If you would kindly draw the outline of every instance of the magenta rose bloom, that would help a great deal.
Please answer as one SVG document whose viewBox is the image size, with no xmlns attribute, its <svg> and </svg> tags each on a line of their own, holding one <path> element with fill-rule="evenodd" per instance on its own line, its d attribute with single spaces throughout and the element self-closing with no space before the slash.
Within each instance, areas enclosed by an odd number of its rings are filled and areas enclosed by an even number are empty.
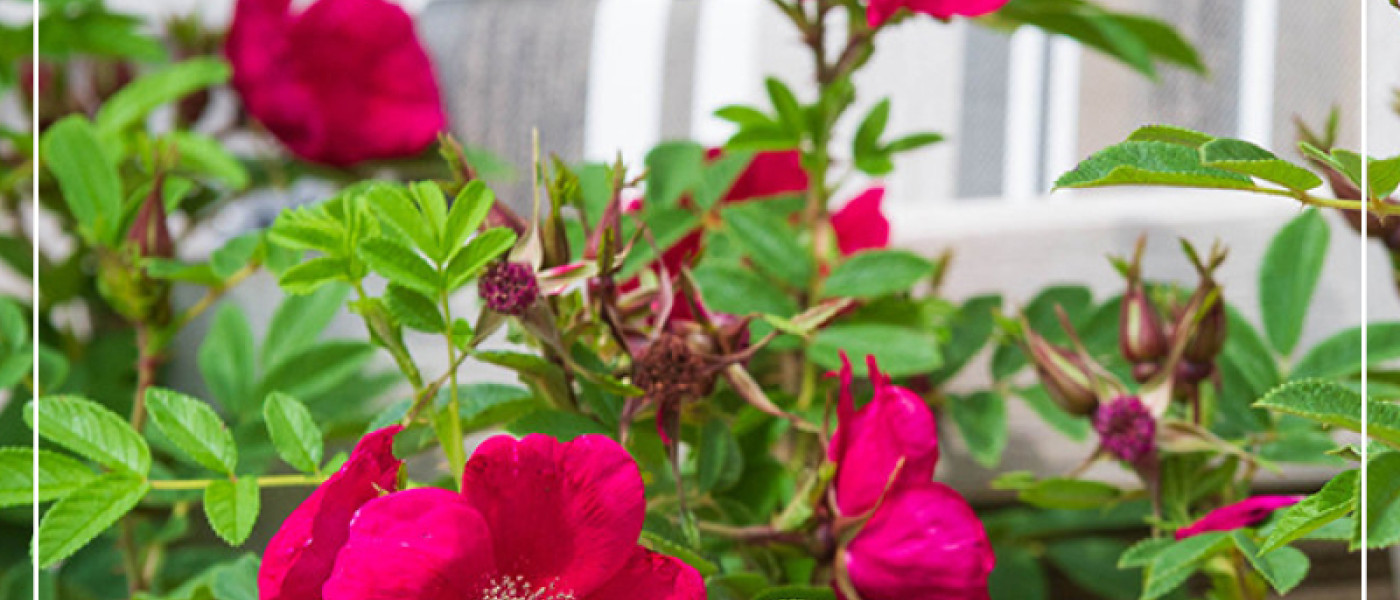
<svg viewBox="0 0 1400 600">
<path fill-rule="evenodd" d="M 843 552 L 844 569 L 853 587 L 864 600 L 989 600 L 988 578 L 995 566 L 995 557 L 982 525 L 969 505 L 955 490 L 936 482 L 926 482 L 896 489 L 887 496 L 870 519 Z"/>
<path fill-rule="evenodd" d="M 1242 501 L 1213 510 L 1189 526 L 1179 529 L 1175 533 L 1175 539 L 1179 540 L 1213 531 L 1228 531 L 1251 526 L 1264 521 L 1275 511 L 1292 505 L 1302 500 L 1304 496 L 1256 496 Z"/>
<path fill-rule="evenodd" d="M 301 12 L 292 12 L 291 0 L 238 0 L 224 51 L 233 67 L 233 83 L 249 112 L 296 155 L 314 162 L 343 166 L 371 159 L 400 157 L 417 153 L 433 142 L 446 123 L 439 91 L 427 53 L 418 40 L 411 18 L 398 6 L 384 0 L 318 0 Z"/>
<path fill-rule="evenodd" d="M 875 390 L 872 400 L 857 411 L 851 389 L 853 374 L 848 358 L 842 352 L 841 391 L 837 408 L 838 423 L 828 457 L 838 465 L 833 485 L 838 510 L 843 517 L 859 517 L 874 512 L 849 544 L 840 549 L 841 568 L 863 600 L 985 600 L 988 596 L 987 580 L 996 560 L 984 530 L 972 509 L 956 491 L 932 480 L 938 457 L 937 432 L 934 416 L 922 399 L 914 392 L 891 384 L 879 371 L 873 356 L 866 359 Z"/>
<path fill-rule="evenodd" d="M 834 231 L 838 248 L 844 257 L 866 249 L 881 249 L 888 246 L 890 235 L 890 224 L 882 211 L 882 202 L 885 191 L 883 187 L 872 187 L 867 190 L 830 215 L 830 222 Z"/>
<path fill-rule="evenodd" d="M 891 384 L 879 371 L 874 356 L 867 357 L 869 375 L 875 389 L 872 400 L 857 411 L 851 389 L 854 374 L 847 356 L 842 351 L 841 390 L 837 407 L 838 424 L 829 448 L 829 459 L 837 465 L 834 485 L 837 504 L 842 515 L 859 516 L 873 509 L 888 487 L 931 482 L 939 455 L 937 429 L 932 412 L 920 397 L 911 391 Z M 896 476 L 894 471 L 902 459 L 904 463 Z"/>
<path fill-rule="evenodd" d="M 419 600 L 494 600 L 524 598 L 543 600 L 703 600 L 706 594 L 700 576 L 690 566 L 637 545 L 646 508 L 641 478 L 633 459 L 615 442 L 603 436 L 583 436 L 567 444 L 539 434 L 517 440 L 505 435 L 488 439 L 466 464 L 462 494 L 431 487 L 392 492 L 393 482 L 367 499 L 359 493 L 366 465 L 399 465 L 388 450 L 396 427 L 367 435 L 345 466 L 292 515 L 269 547 L 260 575 L 260 598 L 361 600 L 389 598 Z M 316 548 L 316 552 L 291 553 L 294 548 Z M 310 521 L 322 524 L 313 530 L 301 524 Z"/>
<path fill-rule="evenodd" d="M 1006 4 L 1009 0 L 871 0 L 867 11 L 868 25 L 873 28 L 880 26 L 902 8 L 908 8 L 911 12 L 925 14 L 940 19 L 946 20 L 956 16 L 974 17 L 994 12 Z"/>
</svg>

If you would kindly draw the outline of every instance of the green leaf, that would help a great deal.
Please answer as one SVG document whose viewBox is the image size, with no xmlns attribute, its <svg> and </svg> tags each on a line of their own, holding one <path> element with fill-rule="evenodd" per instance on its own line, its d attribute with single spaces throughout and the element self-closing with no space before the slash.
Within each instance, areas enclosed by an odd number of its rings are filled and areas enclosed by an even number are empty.
<svg viewBox="0 0 1400 600">
<path fill-rule="evenodd" d="M 1393 546 L 1400 542 L 1400 452 L 1385 452 L 1372 457 L 1367 466 L 1366 505 L 1367 511 L 1365 516 L 1367 548 L 1373 549 Z"/>
<path fill-rule="evenodd" d="M 996 600 L 1047 600 L 1049 587 L 1044 569 L 1037 557 L 1024 547 L 1019 545 L 1008 545 L 995 548 L 996 565 L 988 580 L 990 597 Z"/>
<path fill-rule="evenodd" d="M 1359 471 L 1353 469 L 1338 474 L 1317 492 L 1278 513 L 1271 531 L 1261 547 L 1261 553 L 1268 553 L 1307 535 L 1316 530 L 1347 515 L 1357 508 Z"/>
<path fill-rule="evenodd" d="M 175 101 L 198 90 L 227 82 L 231 74 L 230 66 L 221 59 L 202 57 L 180 62 L 139 78 L 114 94 L 103 103 L 95 118 L 97 126 L 104 137 L 114 135 L 141 121 L 154 109 L 164 104 Z"/>
<path fill-rule="evenodd" d="M 349 264 L 344 258 L 318 257 L 306 261 L 290 268 L 283 272 L 278 280 L 279 286 L 289 294 L 298 296 L 310 294 L 333 282 L 349 280 Z"/>
<path fill-rule="evenodd" d="M 701 180 L 702 172 L 705 165 L 705 148 L 693 142 L 666 142 L 655 147 L 647 155 L 645 161 L 648 171 L 645 207 L 647 211 L 671 207 L 686 193 L 695 187 Z"/>
<path fill-rule="evenodd" d="M 219 568 L 215 571 L 213 580 L 210 588 L 214 596 L 214 600 L 258 600 L 259 596 L 258 587 L 258 573 L 261 560 L 256 555 L 247 554 L 236 561 Z"/>
<path fill-rule="evenodd" d="M 262 236 L 258 233 L 249 233 L 231 239 L 218 249 L 211 253 L 209 261 L 212 273 L 221 280 L 227 279 L 235 274 L 239 270 L 244 268 L 257 252 L 262 243 Z"/>
<path fill-rule="evenodd" d="M 829 586 L 786 585 L 765 590 L 754 596 L 752 600 L 836 600 L 835 591 Z"/>
<path fill-rule="evenodd" d="M 258 483 L 256 478 L 249 476 L 233 481 L 222 479 L 213 481 L 205 488 L 203 498 L 204 509 L 209 523 L 214 532 L 231 546 L 239 546 L 248 538 L 256 521 L 260 508 L 260 496 Z"/>
<path fill-rule="evenodd" d="M 703 492 L 714 490 L 724 490 L 736 484 L 743 472 L 743 456 L 733 432 L 726 423 L 718 419 L 713 419 L 705 424 L 701 433 L 701 440 L 697 455 L 697 467 L 698 489 Z"/>
<path fill-rule="evenodd" d="M 1354 431 L 1361 431 L 1361 412 L 1362 398 L 1360 393 L 1334 381 L 1311 379 L 1285 383 L 1255 403 L 1255 406 L 1297 416 L 1328 425 L 1341 427 Z M 1366 433 L 1372 438 L 1400 448 L 1400 405 L 1368 398 L 1367 403 L 1368 419 Z"/>
<path fill-rule="evenodd" d="M 1208 557 L 1232 545 L 1228 534 L 1224 532 L 1211 532 L 1180 540 L 1165 548 L 1154 558 L 1147 571 L 1143 600 L 1153 600 L 1163 596 L 1180 586 Z"/>
<path fill-rule="evenodd" d="M 433 231 L 411 196 L 402 188 L 396 185 L 384 183 L 372 185 L 364 191 L 364 196 L 372 211 L 393 228 L 408 238 L 420 250 L 431 255 L 438 247 L 437 232 Z"/>
<path fill-rule="evenodd" d="M 987 468 L 995 468 L 999 463 L 1007 442 L 1008 432 L 1005 399 L 995 392 L 982 391 L 964 397 L 954 398 L 948 405 L 952 417 L 975 461 Z"/>
<path fill-rule="evenodd" d="M 276 390 L 314 404 L 319 397 L 360 372 L 374 353 L 374 347 L 366 343 L 344 340 L 321 342 L 289 357 L 268 372 L 264 377 L 255 393 L 255 397 L 265 396 Z"/>
<path fill-rule="evenodd" d="M 226 303 L 214 315 L 209 331 L 197 350 L 197 365 L 209 391 L 227 410 L 240 415 L 250 405 L 252 386 L 256 383 L 255 349 L 251 329 L 241 309 L 232 303 Z"/>
<path fill-rule="evenodd" d="M 1230 534 L 1235 545 L 1259 574 L 1281 595 L 1285 595 L 1299 584 L 1306 575 L 1310 565 L 1306 555 L 1295 548 L 1284 546 L 1270 553 L 1266 556 L 1262 556 L 1257 545 L 1248 532 L 1241 530 L 1236 530 Z"/>
<path fill-rule="evenodd" d="M 447 284 L 449 291 L 455 290 L 477 275 L 478 272 L 490 262 L 508 251 L 516 244 L 517 234 L 509 228 L 497 227 L 483 232 L 470 240 L 463 250 L 455 255 L 447 267 Z"/>
<path fill-rule="evenodd" d="M 1308 350 L 1293 369 L 1291 377 L 1298 379 L 1309 378 L 1339 378 L 1359 374 L 1366 366 L 1375 366 L 1396 358 L 1400 358 L 1400 322 L 1371 323 L 1366 326 L 1367 348 L 1366 360 L 1362 361 L 1361 350 L 1362 329 L 1358 327 L 1346 329 L 1330 337 Z"/>
<path fill-rule="evenodd" d="M 812 259 L 795 237 L 789 234 L 787 224 L 779 217 L 764 209 L 761 203 L 748 203 L 724 209 L 721 214 L 725 224 L 731 230 L 761 271 L 771 274 L 794 286 L 804 286 L 813 274 Z"/>
<path fill-rule="evenodd" d="M 911 252 L 900 250 L 870 250 L 855 254 L 838 266 L 832 271 L 823 288 L 823 295 L 829 297 L 871 298 L 908 291 L 921 279 L 929 275 L 933 269 L 933 264 L 926 259 Z"/>
<path fill-rule="evenodd" d="M 82 456 L 109 468 L 126 470 L 143 477 L 149 470 L 151 462 L 150 452 L 145 440 L 121 417 L 99 404 L 78 396 L 45 396 L 26 405 L 25 421 L 33 429 L 37 408 L 41 436 Z"/>
<path fill-rule="evenodd" d="M 1139 574 L 1119 569 L 1115 563 L 1128 546 L 1125 542 L 1107 538 L 1076 538 L 1052 542 L 1046 547 L 1046 554 L 1056 567 L 1079 586 L 1104 598 L 1135 598 L 1140 595 L 1142 582 Z"/>
<path fill-rule="evenodd" d="M 1126 569 L 1148 565 L 1164 550 L 1174 544 L 1175 540 L 1168 538 L 1147 538 L 1136 543 L 1121 553 L 1116 565 L 1120 569 Z"/>
<path fill-rule="evenodd" d="M 273 315 L 261 348 L 260 363 L 265 370 L 272 370 L 290 357 L 312 346 L 341 308 L 350 290 L 348 286 L 336 285 L 322 288 L 311 294 L 285 297 Z"/>
<path fill-rule="evenodd" d="M 1200 149 L 1202 164 L 1253 177 L 1279 185 L 1292 190 L 1307 191 L 1322 185 L 1322 179 L 1310 171 L 1279 158 L 1271 152 L 1249 142 L 1235 139 L 1217 139 L 1203 145 Z"/>
<path fill-rule="evenodd" d="M 33 472 L 34 449 L 8 447 L 0 449 L 0 508 L 31 504 L 36 498 L 41 503 L 64 497 L 96 478 L 92 469 L 78 461 L 65 455 L 45 450 L 39 450 L 38 485 L 34 483 Z"/>
<path fill-rule="evenodd" d="M 890 100 L 886 98 L 878 102 L 863 119 L 857 130 L 853 140 L 853 154 L 857 168 L 871 175 L 884 175 L 891 171 L 893 166 L 887 154 L 881 147 L 879 141 L 887 125 L 890 111 Z"/>
<path fill-rule="evenodd" d="M 305 405 L 289 395 L 279 392 L 273 392 L 267 396 L 263 409 L 263 414 L 269 434 L 278 454 L 285 462 L 303 472 L 317 473 L 323 457 L 323 441 L 321 432 Z"/>
<path fill-rule="evenodd" d="M 703 576 L 710 576 L 719 572 L 719 567 L 695 551 L 681 543 L 672 540 L 653 531 L 643 529 L 640 536 L 640 542 L 656 552 L 677 558 L 689 565 Z"/>
<path fill-rule="evenodd" d="M 792 91 L 778 79 L 769 76 L 765 81 L 766 89 L 784 130 L 790 134 L 799 134 L 805 129 L 802 108 Z"/>
<path fill-rule="evenodd" d="M 882 371 L 891 377 L 906 377 L 930 372 L 942 365 L 937 338 L 930 333 L 900 326 L 874 323 L 839 323 L 827 327 L 816 334 L 810 348 L 809 356 L 812 361 L 829 370 L 841 369 L 839 351 L 845 350 L 852 360 L 853 369 L 857 376 L 868 377 L 863 357 L 874 354 Z"/>
<path fill-rule="evenodd" d="M 1370 184 L 1368 192 L 1373 198 L 1387 198 L 1400 186 L 1400 155 L 1386 159 L 1371 159 L 1368 163 L 1368 169 L 1367 174 Z"/>
<path fill-rule="evenodd" d="M 91 124 L 81 116 L 75 115 L 64 118 L 53 125 L 42 135 L 42 155 L 44 163 L 57 181 L 64 200 L 77 222 L 80 233 L 91 242 L 106 245 L 115 245 L 122 234 L 117 230 L 122 220 L 122 184 L 116 168 L 104 151 Z"/>
<path fill-rule="evenodd" d="M 443 261 L 450 261 L 465 245 L 468 239 L 482 224 L 496 201 L 496 195 L 479 180 L 474 180 L 463 187 L 456 197 L 448 214 L 443 238 L 445 251 Z"/>
<path fill-rule="evenodd" d="M 1186 128 L 1169 125 L 1148 125 L 1139 128 L 1129 135 L 1128 141 L 1149 141 L 1162 142 L 1186 146 L 1197 149 L 1217 138 L 1207 134 Z"/>
<path fill-rule="evenodd" d="M 1202 164 L 1198 153 L 1194 149 L 1170 143 L 1154 141 L 1127 141 L 1101 150 L 1082 162 L 1073 170 L 1061 176 L 1056 182 L 1055 188 L 1083 188 L 1122 185 L 1158 185 L 1218 189 L 1247 189 L 1253 186 L 1252 180 L 1246 176 Z"/>
<path fill-rule="evenodd" d="M 198 175 L 202 175 L 220 182 L 232 190 L 243 190 L 249 185 L 250 177 L 247 170 L 239 160 L 233 155 L 217 140 L 208 136 L 188 131 L 173 131 L 164 136 L 173 143 L 178 151 L 177 169 Z"/>
<path fill-rule="evenodd" d="M 709 209 L 718 203 L 729 191 L 753 159 L 753 153 L 742 151 L 729 151 L 704 166 L 700 178 L 694 188 L 693 197 L 696 205 L 703 209 Z"/>
<path fill-rule="evenodd" d="M 124 471 L 114 471 L 97 478 L 55 503 L 43 516 L 37 534 L 36 552 L 40 568 L 46 568 L 70 556 L 86 545 L 136 506 L 149 489 L 149 484 L 139 475 Z M 46 430 L 51 421 L 44 420 Z"/>
<path fill-rule="evenodd" d="M 1095 481 L 1058 477 L 1038 480 L 1035 484 L 1020 490 L 1018 497 L 1021 501 L 1041 508 L 1060 509 L 1082 509 L 1101 508 L 1106 505 L 1119 501 L 1123 495 L 1123 490 L 1109 484 Z"/>
<path fill-rule="evenodd" d="M 364 241 L 359 247 L 359 255 L 371 269 L 386 277 L 390 282 L 412 289 L 430 297 L 436 297 L 442 290 L 442 282 L 437 272 L 414 251 L 397 243 L 386 237 L 376 237 Z"/>
<path fill-rule="evenodd" d="M 898 153 L 910 151 L 941 142 L 945 139 L 943 135 L 931 132 L 925 132 L 906 135 L 891 141 L 885 148 L 886 151 L 892 153 Z"/>
<path fill-rule="evenodd" d="M 446 324 L 437 305 L 431 300 L 418 292 L 396 284 L 389 284 L 384 297 L 385 305 L 393 316 L 406 327 L 429 333 L 441 333 L 445 331 Z"/>
<path fill-rule="evenodd" d="M 445 230 L 448 210 L 446 200 L 442 190 L 438 183 L 433 181 L 420 181 L 409 184 L 408 188 L 410 193 L 417 203 L 430 231 L 436 234 Z M 433 248 L 424 248 L 430 255 L 435 253 L 436 243 Z"/>
<path fill-rule="evenodd" d="M 786 317 L 795 314 L 798 308 L 796 302 L 779 288 L 753 270 L 734 265 L 707 263 L 697 268 L 692 274 L 703 293 L 706 306 L 716 312 L 739 315 L 753 313 L 768 314 Z"/>
<path fill-rule="evenodd" d="M 237 463 L 237 449 L 232 434 L 212 408 L 199 399 L 164 388 L 152 387 L 146 390 L 145 399 L 153 423 L 180 449 L 201 465 L 216 472 L 232 475 Z"/>
<path fill-rule="evenodd" d="M 509 424 L 506 429 L 513 434 L 522 435 L 533 433 L 542 433 L 566 442 L 583 435 L 590 434 L 612 435 L 613 434 L 596 421 L 582 415 L 550 409 L 542 409 L 526 415 Z"/>
<path fill-rule="evenodd" d="M 1325 262 L 1330 234 L 1326 221 L 1317 209 L 1308 209 L 1281 229 L 1271 242 L 1259 272 L 1260 309 L 1266 334 L 1272 345 L 1282 354 L 1291 354 L 1301 335 L 1304 321 Z"/>
</svg>

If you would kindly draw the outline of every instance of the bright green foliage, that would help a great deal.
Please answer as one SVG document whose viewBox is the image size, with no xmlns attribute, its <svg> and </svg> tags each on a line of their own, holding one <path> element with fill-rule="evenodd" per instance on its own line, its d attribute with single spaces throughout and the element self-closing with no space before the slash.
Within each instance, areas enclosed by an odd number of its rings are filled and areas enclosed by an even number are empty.
<svg viewBox="0 0 1400 600">
<path fill-rule="evenodd" d="M 257 517 L 260 505 L 259 487 L 256 478 L 244 477 L 236 480 L 217 480 L 210 483 L 204 490 L 203 505 L 209 524 L 216 534 L 230 545 L 235 546 L 241 545 L 250 534 Z"/>
<path fill-rule="evenodd" d="M 1286 225 L 1272 240 L 1259 272 L 1259 294 L 1264 299 L 1260 304 L 1265 331 L 1275 349 L 1285 355 L 1291 353 L 1301 335 L 1304 321 L 1325 262 L 1330 234 L 1326 221 L 1316 209 L 1309 209 Z"/>
<path fill-rule="evenodd" d="M 43 425 L 40 429 L 41 436 L 81 456 L 111 469 L 124 470 L 136 476 L 143 476 L 150 470 L 151 458 L 146 441 L 122 418 L 99 404 L 77 396 L 46 396 L 26 405 L 25 421 L 33 428 L 36 410 Z"/>
<path fill-rule="evenodd" d="M 831 272 L 822 291 L 829 297 L 872 298 L 907 291 L 933 271 L 933 264 L 926 259 L 911 252 L 899 250 L 871 250 L 855 254 Z"/>
<path fill-rule="evenodd" d="M 146 403 L 153 423 L 183 452 L 205 468 L 231 476 L 237 465 L 237 449 L 232 435 L 217 414 L 204 401 L 167 389 L 153 387 L 146 390 Z"/>
<path fill-rule="evenodd" d="M 36 553 L 40 567 L 47 567 L 70 556 L 115 523 L 121 517 L 134 508 L 147 492 L 149 485 L 144 479 L 130 472 L 118 471 L 98 477 L 55 503 L 44 515 L 40 523 Z"/>
<path fill-rule="evenodd" d="M 317 472 L 322 459 L 323 447 L 322 435 L 310 412 L 303 403 L 288 395 L 280 392 L 274 392 L 268 395 L 263 407 L 263 415 L 271 438 L 279 456 L 289 464 L 304 472 L 313 473 Z"/>
<path fill-rule="evenodd" d="M 51 126 L 41 138 L 41 150 L 44 162 L 60 187 L 64 201 L 77 221 L 80 234 L 90 242 L 111 244 L 119 238 L 122 215 L 122 183 L 112 158 L 103 148 L 92 124 L 81 116 L 70 116 Z"/>
</svg>

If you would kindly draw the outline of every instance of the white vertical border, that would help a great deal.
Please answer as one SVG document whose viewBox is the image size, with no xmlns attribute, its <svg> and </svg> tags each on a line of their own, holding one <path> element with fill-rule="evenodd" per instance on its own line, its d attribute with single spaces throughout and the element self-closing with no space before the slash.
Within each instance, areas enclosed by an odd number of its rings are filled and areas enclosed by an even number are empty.
<svg viewBox="0 0 1400 600">
<path fill-rule="evenodd" d="M 1237 112 L 1238 118 L 1238 137 L 1269 148 L 1272 140 L 1276 49 L 1277 41 L 1279 0 L 1245 0 L 1243 8 L 1243 18 L 1240 61 L 1241 67 Z"/>
<path fill-rule="evenodd" d="M 1369 198 L 1368 161 L 1364 159 L 1369 155 L 1368 123 L 1369 87 L 1368 57 L 1369 53 L 1367 20 L 1370 2 L 1362 2 L 1360 22 L 1361 36 L 1360 101 L 1361 137 L 1361 183 L 1363 206 L 1359 243 L 1361 250 L 1361 312 L 1362 316 L 1361 359 L 1365 363 L 1369 345 L 1368 259 L 1369 243 L 1365 200 Z M 1361 457 L 1358 517 L 1361 535 L 1361 578 L 1362 600 L 1370 598 L 1367 579 L 1369 568 L 1367 518 L 1369 509 L 1367 500 L 1368 486 L 1368 424 L 1369 418 L 1366 400 L 1369 396 L 1369 381 L 1367 369 L 1363 368 L 1361 372 Z"/>
<path fill-rule="evenodd" d="M 668 28 L 671 0 L 600 0 L 596 11 L 589 66 L 583 147 L 585 159 L 610 160 L 620 152 L 627 164 L 640 164 L 649 149 L 660 140 L 665 59 L 665 41 Z"/>
<path fill-rule="evenodd" d="M 1057 37 L 1050 40 L 1050 73 L 1047 112 L 1044 174 L 1040 189 L 1045 190 L 1051 189 L 1059 175 L 1072 169 L 1079 162 L 1078 147 L 1078 136 L 1080 121 L 1080 95 L 1082 60 L 1082 46 L 1077 42 L 1067 38 Z"/>
<path fill-rule="evenodd" d="M 700 4 L 697 27 L 690 122 L 691 137 L 702 144 L 716 145 L 725 141 L 733 131 L 733 125 L 716 117 L 713 112 L 726 105 L 737 103 L 760 103 L 761 96 L 759 62 L 760 21 L 765 3 L 748 0 L 705 0 Z"/>
<path fill-rule="evenodd" d="M 40 244 L 38 239 L 40 206 L 38 169 L 40 152 L 39 111 L 36 106 L 31 109 L 31 164 L 33 170 L 31 174 L 32 190 L 31 230 L 35 237 L 32 249 L 31 264 L 33 275 L 31 285 L 31 335 L 32 361 L 33 401 L 37 402 L 42 383 L 39 368 L 39 319 L 37 310 L 41 273 L 39 267 Z M 33 412 L 31 432 L 33 497 L 31 506 L 32 518 L 31 586 L 34 600 L 40 600 L 40 572 L 37 552 L 40 520 L 39 485 L 39 434 L 41 423 L 38 409 Z M 40 14 L 39 0 L 33 0 L 31 5 L 34 26 L 32 30 L 31 83 L 33 91 L 39 90 L 39 71 L 38 66 L 40 29 L 38 25 Z"/>
<path fill-rule="evenodd" d="M 1017 30 L 1011 37 L 1008 75 L 1006 128 L 1004 142 L 1003 196 L 1011 203 L 1028 202 L 1038 195 L 1037 163 L 1040 155 L 1042 114 L 1044 103 L 1043 75 L 1047 36 L 1039 29 L 1024 27 Z"/>
</svg>

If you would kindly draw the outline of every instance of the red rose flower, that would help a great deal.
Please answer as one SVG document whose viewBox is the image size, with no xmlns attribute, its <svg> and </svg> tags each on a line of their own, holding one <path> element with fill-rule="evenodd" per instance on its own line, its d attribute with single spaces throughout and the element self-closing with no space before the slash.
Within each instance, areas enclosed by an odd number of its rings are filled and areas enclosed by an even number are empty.
<svg viewBox="0 0 1400 600">
<path fill-rule="evenodd" d="M 869 27 L 878 27 L 891 17 L 901 8 L 906 8 L 915 13 L 919 13 L 946 20 L 956 16 L 974 17 L 994 12 L 1006 4 L 1009 0 L 871 0 L 867 12 Z"/>
<path fill-rule="evenodd" d="M 233 67 L 233 83 L 249 112 L 295 154 L 310 161 L 343 166 L 366 160 L 397 157 L 418 153 L 432 143 L 446 122 L 438 87 L 428 56 L 416 36 L 411 18 L 399 7 L 384 0 L 318 0 L 299 14 L 291 11 L 291 0 L 238 0 L 224 51 Z"/>
<path fill-rule="evenodd" d="M 1267 518 L 1275 511 L 1292 505 L 1302 500 L 1303 496 L 1257 496 L 1213 510 L 1194 523 L 1175 532 L 1175 539 L 1179 540 L 1213 531 L 1228 531 L 1258 524 Z"/>
<path fill-rule="evenodd" d="M 882 211 L 882 203 L 885 190 L 881 187 L 872 187 L 863 192 L 840 209 L 830 215 L 830 222 L 834 231 L 838 248 L 842 256 L 848 256 L 865 249 L 881 249 L 888 246 L 890 235 L 890 224 Z"/>
<path fill-rule="evenodd" d="M 270 544 L 260 575 L 260 600 L 364 600 L 390 598 L 413 600 L 494 600 L 524 598 L 543 600 L 704 600 L 705 590 L 699 574 L 688 565 L 637 546 L 645 512 L 643 484 L 636 464 L 623 448 L 607 437 L 590 435 L 565 443 L 539 434 L 519 440 L 503 435 L 488 439 L 467 462 L 461 494 L 433 487 L 393 492 L 398 463 L 389 450 L 396 427 L 369 434 L 359 445 L 344 468 L 324 484 L 289 518 Z"/>
</svg>

